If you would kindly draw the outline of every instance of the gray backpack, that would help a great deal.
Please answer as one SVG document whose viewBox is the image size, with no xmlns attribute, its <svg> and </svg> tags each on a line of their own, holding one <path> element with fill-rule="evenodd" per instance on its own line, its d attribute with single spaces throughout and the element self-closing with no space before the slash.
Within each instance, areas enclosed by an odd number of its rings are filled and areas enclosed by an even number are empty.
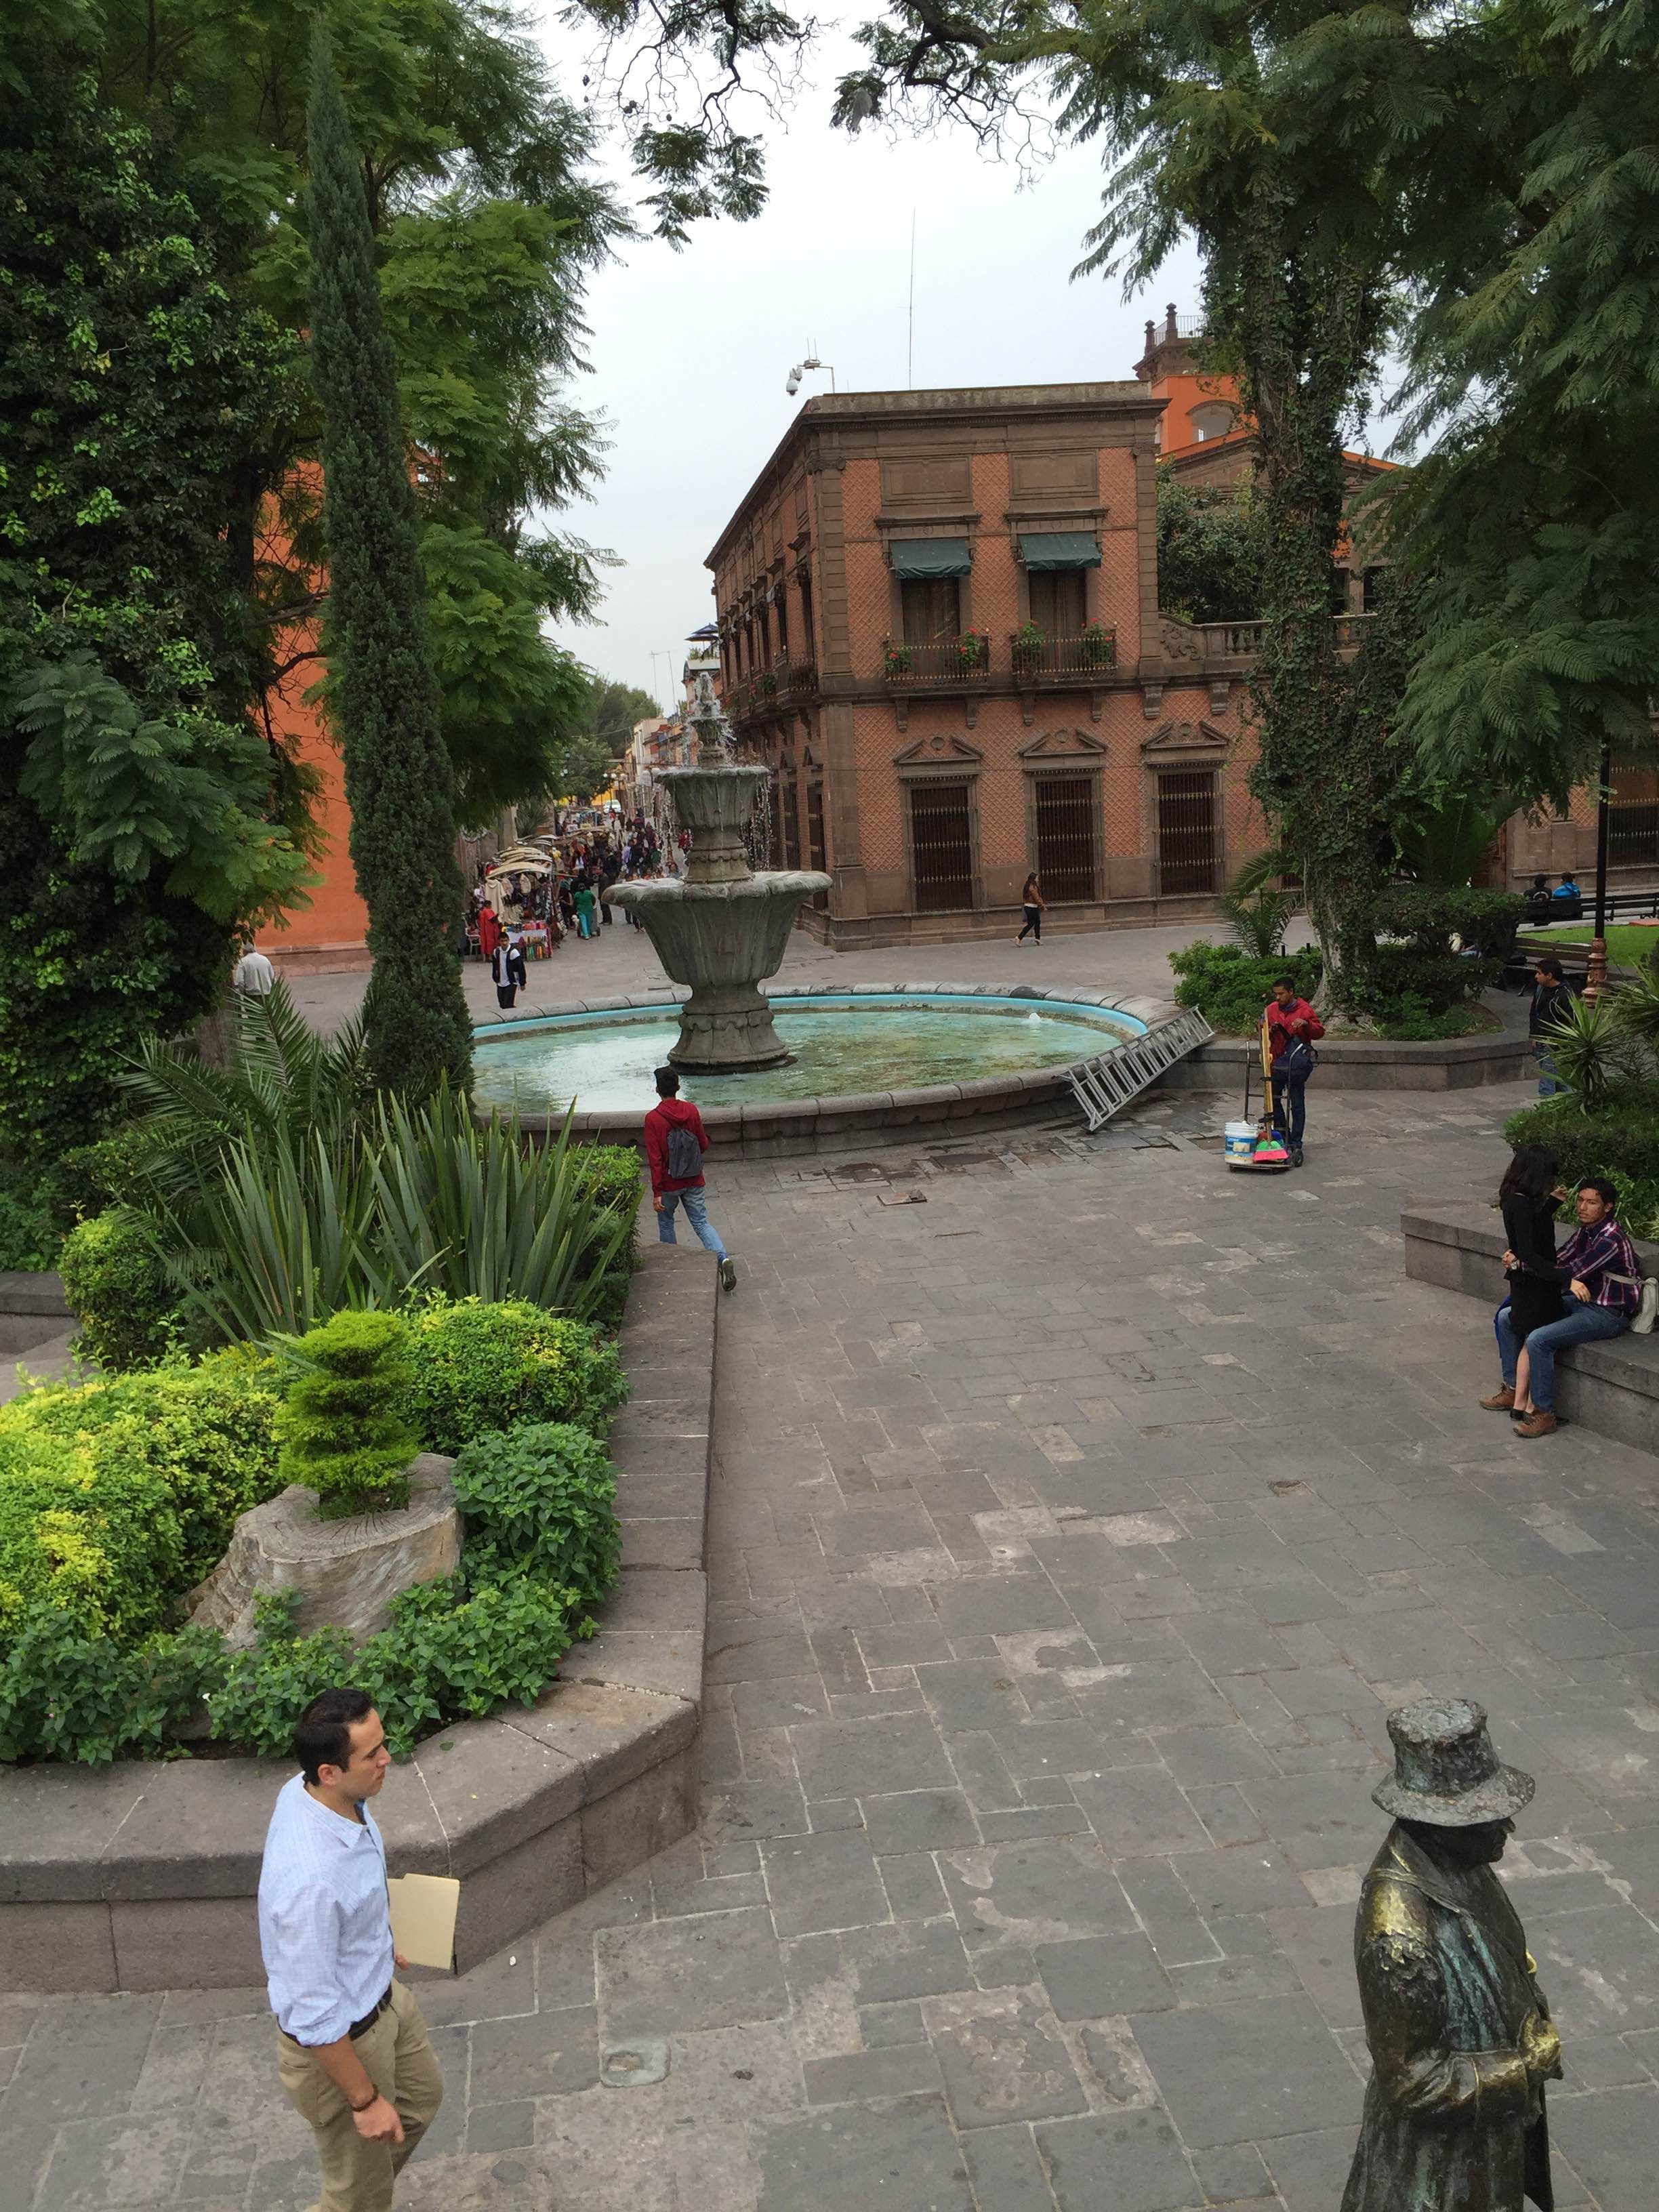
<svg viewBox="0 0 1659 2212">
<path fill-rule="evenodd" d="M 668 1133 L 666 1150 L 666 1167 L 669 1178 L 678 1182 L 695 1181 L 702 1173 L 702 1149 L 692 1129 L 685 1125 L 672 1125 Z"/>
</svg>

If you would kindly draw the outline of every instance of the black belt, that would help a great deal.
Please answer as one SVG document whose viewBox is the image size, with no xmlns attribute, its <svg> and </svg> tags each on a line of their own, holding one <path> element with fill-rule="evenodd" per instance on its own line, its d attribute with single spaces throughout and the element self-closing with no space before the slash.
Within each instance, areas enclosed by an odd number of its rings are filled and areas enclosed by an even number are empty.
<svg viewBox="0 0 1659 2212">
<path fill-rule="evenodd" d="M 369 2030 L 391 2004 L 393 1987 L 389 1984 L 382 1996 L 368 2013 L 351 2026 L 348 2032 L 350 2039 L 356 2040 Z"/>
<path fill-rule="evenodd" d="M 386 1990 L 379 2001 L 368 2014 L 350 2026 L 347 2032 L 349 2039 L 356 2040 L 369 2030 L 391 2004 L 392 1996 L 392 1986 L 389 1984 Z M 314 2045 L 301 2045 L 286 2031 L 282 2031 L 287 2039 L 301 2048 L 314 2048 Z"/>
</svg>

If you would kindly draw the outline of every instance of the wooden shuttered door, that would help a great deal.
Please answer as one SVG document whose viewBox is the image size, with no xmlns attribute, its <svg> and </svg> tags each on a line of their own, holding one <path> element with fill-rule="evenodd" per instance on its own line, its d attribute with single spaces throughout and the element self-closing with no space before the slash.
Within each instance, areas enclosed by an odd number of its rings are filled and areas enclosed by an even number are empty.
<svg viewBox="0 0 1659 2212">
<path fill-rule="evenodd" d="M 1158 779 L 1158 828 L 1160 896 L 1185 896 L 1211 894 L 1217 889 L 1218 851 L 1216 784 L 1212 770 L 1159 773 Z"/>
<path fill-rule="evenodd" d="M 1034 779 L 1037 866 L 1043 896 L 1048 902 L 1092 902 L 1098 896 L 1095 809 L 1096 777 L 1047 774 Z"/>
<path fill-rule="evenodd" d="M 970 908 L 974 903 L 969 784 L 965 781 L 915 781 L 908 788 L 916 908 L 921 911 Z"/>
</svg>

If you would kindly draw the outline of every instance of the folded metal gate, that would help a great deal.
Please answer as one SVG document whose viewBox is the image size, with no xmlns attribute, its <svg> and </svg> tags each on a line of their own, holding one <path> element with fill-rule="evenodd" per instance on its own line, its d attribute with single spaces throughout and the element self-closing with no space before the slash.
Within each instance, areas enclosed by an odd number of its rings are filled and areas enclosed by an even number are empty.
<svg viewBox="0 0 1659 2212">
<path fill-rule="evenodd" d="M 1210 1040 L 1214 1032 L 1198 1010 L 1187 1010 L 1167 1021 L 1069 1070 L 1071 1085 L 1092 1133 L 1161 1077 L 1176 1061 Z"/>
</svg>

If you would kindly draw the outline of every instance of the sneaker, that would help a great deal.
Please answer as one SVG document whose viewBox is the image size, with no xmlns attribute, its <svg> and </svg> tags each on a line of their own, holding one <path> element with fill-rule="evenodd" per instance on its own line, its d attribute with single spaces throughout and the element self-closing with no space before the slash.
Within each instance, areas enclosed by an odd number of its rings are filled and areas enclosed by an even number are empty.
<svg viewBox="0 0 1659 2212">
<path fill-rule="evenodd" d="M 1290 1147 L 1290 1154 L 1291 1164 L 1297 1169 L 1304 1166 L 1304 1155 L 1303 1147 L 1298 1144 L 1292 1144 Z"/>
<path fill-rule="evenodd" d="M 1514 1389 L 1510 1386 L 1504 1386 L 1494 1395 L 1482 1399 L 1479 1401 L 1483 1409 L 1510 1412 L 1514 1408 Z"/>
<path fill-rule="evenodd" d="M 1531 1439 L 1545 1437 L 1554 1432 L 1559 1425 L 1556 1415 L 1551 1411 L 1535 1410 L 1523 1420 L 1516 1424 L 1513 1432 L 1517 1437 Z"/>
<path fill-rule="evenodd" d="M 719 1272 L 722 1287 L 728 1292 L 735 1289 L 737 1279 L 735 1263 L 729 1255 L 720 1260 Z"/>
</svg>

